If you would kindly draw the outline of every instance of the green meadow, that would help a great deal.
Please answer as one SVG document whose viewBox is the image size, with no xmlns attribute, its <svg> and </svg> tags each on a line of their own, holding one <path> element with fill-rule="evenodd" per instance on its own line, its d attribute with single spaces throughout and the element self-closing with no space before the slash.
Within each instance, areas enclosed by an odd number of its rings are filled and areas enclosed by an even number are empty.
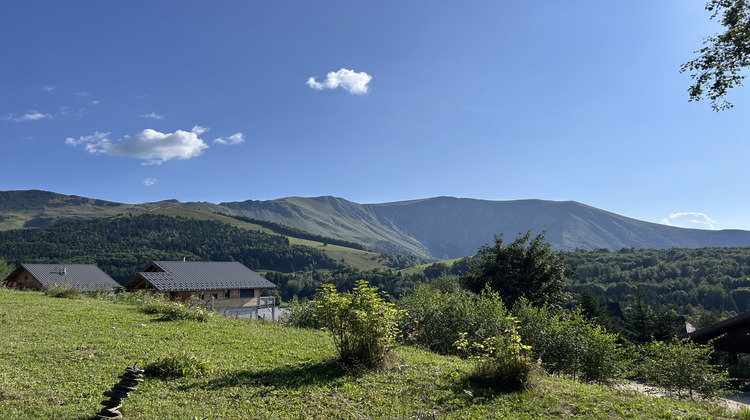
<svg viewBox="0 0 750 420">
<path fill-rule="evenodd" d="M 141 311 L 138 305 L 106 299 L 50 297 L 41 293 L 0 289 L 0 419 L 87 419 L 101 409 L 102 393 L 112 388 L 127 365 L 147 368 L 170 356 L 187 363 L 174 376 L 146 374 L 146 379 L 123 403 L 122 411 L 124 419 L 493 419 L 582 418 L 605 419 L 695 419 L 750 418 L 750 411 L 730 412 L 718 405 L 659 398 L 537 373 L 529 389 L 505 394 L 474 386 L 465 380 L 473 362 L 454 357 L 445 357 L 406 346 L 396 348 L 385 370 L 368 372 L 348 371 L 336 364 L 333 344 L 325 332 L 300 329 L 266 323 L 212 317 L 208 322 L 188 321 L 165 321 Z"/>
</svg>

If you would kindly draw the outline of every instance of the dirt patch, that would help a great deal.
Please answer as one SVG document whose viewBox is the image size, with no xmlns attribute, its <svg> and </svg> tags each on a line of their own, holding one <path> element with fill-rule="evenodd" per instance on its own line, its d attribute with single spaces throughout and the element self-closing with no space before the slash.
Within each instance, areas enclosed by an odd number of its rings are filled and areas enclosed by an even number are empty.
<svg viewBox="0 0 750 420">
<path fill-rule="evenodd" d="M 636 382 L 625 382 L 616 386 L 617 389 L 628 391 L 636 392 L 656 397 L 664 398 L 668 397 L 667 393 L 657 387 L 649 386 Z M 737 394 L 721 399 L 720 403 L 725 404 L 728 409 L 732 411 L 736 411 L 745 408 L 750 410 L 750 395 L 746 394 Z"/>
</svg>

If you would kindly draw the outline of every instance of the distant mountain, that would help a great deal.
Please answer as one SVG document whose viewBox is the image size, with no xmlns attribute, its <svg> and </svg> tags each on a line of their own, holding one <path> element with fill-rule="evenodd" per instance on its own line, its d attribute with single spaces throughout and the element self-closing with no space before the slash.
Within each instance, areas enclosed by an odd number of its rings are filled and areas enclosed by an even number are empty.
<svg viewBox="0 0 750 420">
<path fill-rule="evenodd" d="M 454 258 L 474 254 L 480 246 L 491 242 L 494 234 L 504 234 L 507 241 L 512 241 L 517 234 L 530 230 L 535 234 L 546 231 L 546 239 L 555 249 L 564 250 L 607 248 L 613 250 L 629 247 L 639 248 L 706 247 L 750 246 L 750 231 L 733 230 L 715 231 L 679 228 L 636 220 L 572 201 L 517 200 L 511 201 L 497 201 L 444 197 L 380 204 L 358 204 L 334 197 L 303 198 L 292 197 L 268 201 L 250 201 L 219 204 L 234 213 L 290 225 L 315 233 L 361 242 L 380 252 L 409 253 L 426 258 Z"/>
<path fill-rule="evenodd" d="M 546 239 L 555 249 L 564 250 L 605 248 L 615 250 L 625 247 L 642 248 L 681 248 L 750 246 L 750 231 L 734 230 L 713 231 L 679 228 L 636 220 L 572 201 L 517 200 L 511 201 L 493 201 L 461 198 L 443 197 L 379 204 L 359 204 L 331 196 L 310 198 L 292 197 L 266 201 L 227 202 L 218 204 L 202 202 L 181 203 L 175 200 L 138 204 L 126 204 L 33 190 L 0 192 L 0 230 L 49 225 L 61 220 L 106 217 L 131 211 L 140 211 L 161 207 L 177 207 L 200 211 L 225 213 L 284 224 L 315 234 L 361 243 L 377 252 L 413 255 L 430 260 L 461 257 L 474 254 L 480 246 L 491 242 L 494 234 L 503 234 L 508 242 L 530 229 L 534 235 L 546 230 Z"/>
</svg>

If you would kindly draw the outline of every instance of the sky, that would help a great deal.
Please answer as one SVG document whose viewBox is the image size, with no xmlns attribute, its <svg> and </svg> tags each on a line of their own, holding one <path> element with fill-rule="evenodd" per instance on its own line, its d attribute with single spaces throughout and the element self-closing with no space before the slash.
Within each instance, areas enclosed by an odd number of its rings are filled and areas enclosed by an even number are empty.
<svg viewBox="0 0 750 420">
<path fill-rule="evenodd" d="M 694 58 L 704 39 L 721 30 L 699 0 L 559 1 L 265 1 L 26 0 L 1 2 L 0 11 L 0 143 L 3 166 L 0 191 L 36 189 L 126 203 L 166 200 L 222 202 L 331 195 L 359 203 L 378 203 L 447 196 L 494 200 L 572 200 L 635 219 L 693 228 L 750 230 L 749 158 L 750 86 L 733 89 L 728 98 L 736 107 L 716 113 L 707 101 L 688 102 L 689 74 L 680 74 L 680 64 Z"/>
</svg>

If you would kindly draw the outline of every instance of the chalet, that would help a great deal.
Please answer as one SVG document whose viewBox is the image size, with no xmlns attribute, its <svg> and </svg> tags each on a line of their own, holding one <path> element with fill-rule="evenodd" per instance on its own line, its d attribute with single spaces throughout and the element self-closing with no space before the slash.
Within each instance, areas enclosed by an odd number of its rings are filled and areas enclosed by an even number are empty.
<svg viewBox="0 0 750 420">
<path fill-rule="evenodd" d="M 711 342 L 716 350 L 729 353 L 732 363 L 738 362 L 738 353 L 750 353 L 750 311 L 738 315 L 715 324 L 697 330 L 689 331 L 683 336 L 690 339 L 695 342 L 703 344 Z"/>
<path fill-rule="evenodd" d="M 275 306 L 275 297 L 261 297 L 263 289 L 271 289 L 277 286 L 239 262 L 192 261 L 155 261 L 125 284 L 126 291 L 150 290 L 167 294 L 173 299 L 184 300 L 194 296 L 204 300 L 219 311 L 232 315 L 257 317 L 259 308 Z"/>
<path fill-rule="evenodd" d="M 32 290 L 50 290 L 56 285 L 64 287 L 72 287 L 82 292 L 101 291 L 114 291 L 122 286 L 94 265 L 84 264 L 22 264 L 4 279 L 2 284 L 6 287 L 10 288 Z"/>
</svg>

